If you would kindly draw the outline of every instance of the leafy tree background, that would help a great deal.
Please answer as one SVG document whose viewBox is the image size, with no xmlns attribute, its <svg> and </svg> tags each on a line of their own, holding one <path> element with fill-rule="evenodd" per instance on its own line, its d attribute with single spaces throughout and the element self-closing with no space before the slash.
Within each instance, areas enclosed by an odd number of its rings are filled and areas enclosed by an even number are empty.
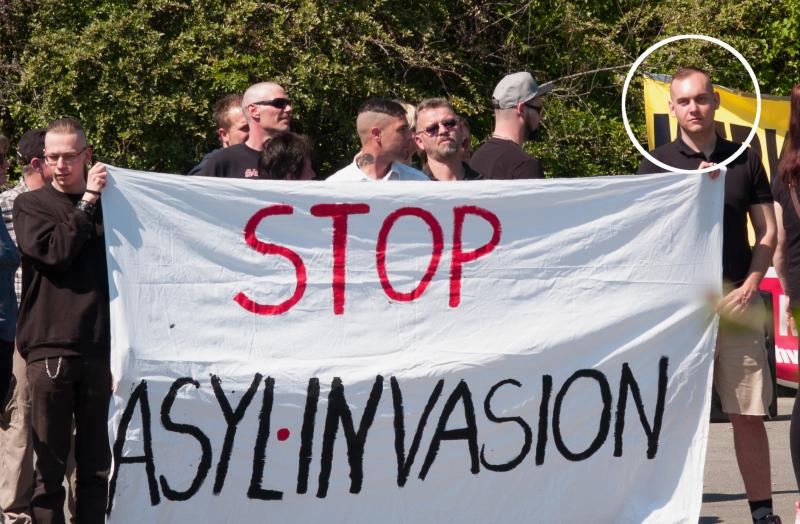
<svg viewBox="0 0 800 524">
<path fill-rule="evenodd" d="M 255 81 L 274 80 L 284 85 L 296 104 L 294 129 L 311 135 L 324 176 L 350 161 L 358 148 L 354 127 L 355 109 L 368 96 L 389 96 L 416 102 L 427 96 L 447 96 L 471 125 L 475 145 L 490 134 L 493 121 L 488 98 L 500 77 L 511 71 L 530 70 L 539 82 L 560 78 L 557 89 L 548 96 L 540 139 L 525 146 L 541 159 L 549 177 L 602 175 L 634 172 L 639 156 L 626 135 L 620 113 L 622 84 L 629 66 L 641 52 L 660 39 L 677 34 L 698 33 L 718 37 L 738 49 L 754 67 L 764 93 L 787 95 L 800 76 L 800 0 L 718 2 L 693 0 L 657 1 L 534 0 L 528 1 L 440 0 L 417 2 L 390 0 L 287 0 L 268 2 L 249 0 L 0 0 L 0 128 L 15 141 L 26 130 L 62 115 L 75 115 L 84 122 L 97 158 L 119 166 L 165 172 L 185 173 L 205 152 L 217 146 L 210 115 L 214 100 L 229 92 L 240 92 Z M 668 47 L 651 57 L 640 71 L 669 73 L 685 62 L 708 68 L 721 85 L 752 92 L 749 76 L 726 51 L 696 41 Z M 626 106 L 640 140 L 644 140 L 641 84 L 633 83 Z"/>
</svg>

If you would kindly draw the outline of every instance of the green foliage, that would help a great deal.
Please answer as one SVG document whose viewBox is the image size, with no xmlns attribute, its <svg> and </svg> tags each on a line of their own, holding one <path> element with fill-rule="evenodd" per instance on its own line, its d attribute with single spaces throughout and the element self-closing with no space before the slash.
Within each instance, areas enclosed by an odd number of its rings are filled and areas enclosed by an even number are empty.
<svg viewBox="0 0 800 524">
<path fill-rule="evenodd" d="M 276 3 L 253 0 L 72 0 L 3 0 L 0 9 L 0 127 L 16 139 L 26 129 L 67 113 L 83 120 L 97 158 L 121 166 L 165 172 L 186 172 L 206 151 L 216 147 L 210 113 L 214 100 L 229 92 L 241 91 L 255 81 L 274 80 L 284 85 L 295 103 L 296 129 L 313 137 L 324 175 L 349 162 L 358 147 L 353 125 L 356 107 L 368 96 L 390 96 L 415 102 L 427 96 L 448 96 L 458 111 L 469 119 L 476 143 L 490 135 L 494 119 L 488 100 L 500 76 L 515 70 L 530 70 L 539 81 L 560 78 L 557 89 L 548 97 L 540 140 L 526 146 L 542 160 L 547 176 L 585 176 L 634 172 L 639 159 L 624 130 L 620 113 L 622 84 L 630 62 L 657 40 L 675 34 L 700 33 L 721 38 L 741 51 L 756 70 L 764 93 L 787 94 L 800 75 L 800 0 L 716 2 L 696 0 L 657 1 L 539 0 L 402 2 L 397 0 L 282 0 Z M 643 69 L 668 73 L 686 62 L 710 68 L 720 84 L 751 91 L 749 77 L 728 52 L 695 41 L 668 47 L 651 58 Z M 633 82 L 626 105 L 636 133 L 644 136 L 641 84 Z"/>
</svg>

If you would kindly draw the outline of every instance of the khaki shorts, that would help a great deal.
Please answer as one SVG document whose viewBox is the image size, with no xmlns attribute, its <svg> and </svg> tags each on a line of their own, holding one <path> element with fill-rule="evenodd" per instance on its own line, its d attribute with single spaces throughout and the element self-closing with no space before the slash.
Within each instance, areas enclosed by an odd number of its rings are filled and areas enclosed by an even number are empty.
<svg viewBox="0 0 800 524">
<path fill-rule="evenodd" d="M 768 409 L 772 399 L 772 390 L 765 344 L 765 335 L 763 329 L 759 330 L 748 327 L 732 326 L 722 323 L 718 332 L 714 363 L 714 386 L 721 400 L 722 409 L 725 413 L 734 414 L 763 416 L 768 414 Z M 761 301 L 757 299 L 753 307 L 763 308 Z"/>
</svg>

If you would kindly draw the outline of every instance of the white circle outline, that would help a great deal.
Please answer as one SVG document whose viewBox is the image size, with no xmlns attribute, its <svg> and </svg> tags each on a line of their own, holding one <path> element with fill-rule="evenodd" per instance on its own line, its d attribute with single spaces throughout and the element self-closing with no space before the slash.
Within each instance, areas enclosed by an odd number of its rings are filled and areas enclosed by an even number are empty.
<svg viewBox="0 0 800 524">
<path fill-rule="evenodd" d="M 755 136 L 757 131 L 761 113 L 761 94 L 756 75 L 747 61 L 738 51 L 722 40 L 704 35 L 694 34 L 678 35 L 661 40 L 646 50 L 633 64 L 626 77 L 623 88 L 621 105 L 623 121 L 627 134 L 634 145 L 641 154 L 655 165 L 672 172 L 681 173 L 704 173 L 713 171 L 727 165 L 744 152 Z M 626 109 L 626 100 L 628 88 L 633 75 L 644 60 L 653 52 L 663 46 L 673 42 L 688 39 L 697 39 L 707 41 L 719 45 L 734 55 L 746 69 L 754 85 L 757 102 L 756 115 L 750 133 L 737 151 L 721 163 L 703 169 L 689 170 L 677 169 L 656 159 L 642 147 L 632 132 L 628 119 Z"/>
</svg>

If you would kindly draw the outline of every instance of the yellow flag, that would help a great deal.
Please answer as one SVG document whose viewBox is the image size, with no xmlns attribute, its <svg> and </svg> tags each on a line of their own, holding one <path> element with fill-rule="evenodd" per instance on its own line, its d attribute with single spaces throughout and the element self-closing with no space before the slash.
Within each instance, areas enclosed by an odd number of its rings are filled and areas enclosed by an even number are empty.
<svg viewBox="0 0 800 524">
<path fill-rule="evenodd" d="M 779 97 L 762 94 L 762 110 L 756 135 L 751 143 L 751 147 L 760 155 L 770 179 L 777 170 L 785 136 L 788 129 L 790 105 L 789 97 Z M 644 81 L 644 95 L 648 144 L 650 151 L 658 146 L 676 139 L 678 130 L 676 119 L 670 115 L 668 106 L 670 77 L 660 75 L 656 77 L 645 76 Z M 755 117 L 757 101 L 755 95 L 741 92 L 715 85 L 714 90 L 720 95 L 720 107 L 714 115 L 719 134 L 729 140 L 740 143 L 744 142 L 751 129 Z"/>
</svg>

